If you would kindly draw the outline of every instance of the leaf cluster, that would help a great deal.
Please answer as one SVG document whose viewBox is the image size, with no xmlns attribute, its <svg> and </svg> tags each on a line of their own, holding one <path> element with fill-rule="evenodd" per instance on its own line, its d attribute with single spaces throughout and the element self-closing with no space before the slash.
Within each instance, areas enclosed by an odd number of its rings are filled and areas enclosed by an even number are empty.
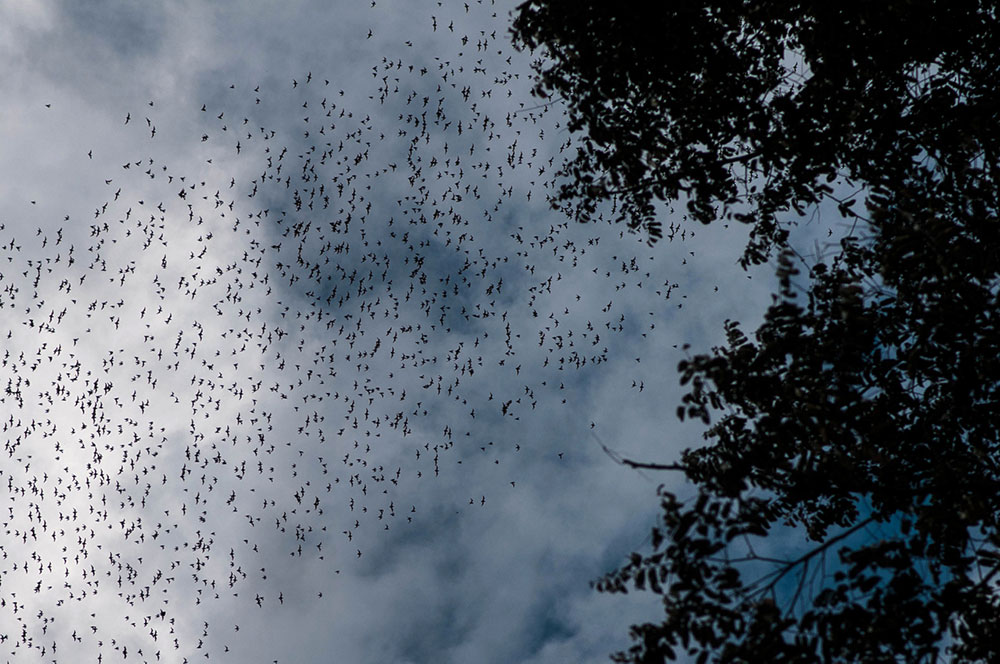
<svg viewBox="0 0 1000 664">
<path fill-rule="evenodd" d="M 566 101 L 570 130 L 582 132 L 580 149 L 561 171 L 565 179 L 554 202 L 583 221 L 593 218 L 602 202 L 613 201 L 619 220 L 646 231 L 651 242 L 663 235 L 656 202 L 685 200 L 690 217 L 706 224 L 721 217 L 753 224 L 744 263 L 761 263 L 788 238 L 778 215 L 812 206 L 833 192 L 828 182 L 840 177 L 872 184 L 908 170 L 926 135 L 961 131 L 969 119 L 959 106 L 997 109 L 995 99 L 976 96 L 991 85 L 1000 53 L 992 2 L 905 0 L 893 3 L 733 0 L 625 4 L 588 0 L 528 0 L 517 9 L 513 26 L 514 44 L 538 50 L 536 95 Z"/>
<path fill-rule="evenodd" d="M 687 503 L 662 492 L 663 523 L 654 533 L 654 548 L 597 583 L 604 591 L 648 590 L 663 596 L 665 619 L 632 627 L 636 644 L 618 661 L 657 662 L 687 654 L 700 662 L 819 661 L 1000 661 L 1000 423 L 1000 22 L 993 2 L 921 0 L 879 3 L 719 1 L 616 4 L 592 1 L 530 0 L 519 8 L 513 28 L 516 41 L 540 50 L 537 93 L 562 98 L 583 146 L 566 165 L 558 202 L 585 220 L 610 200 L 624 222 L 657 238 L 656 201 L 685 201 L 689 217 L 705 223 L 728 218 L 752 224 L 744 265 L 776 258 L 779 287 L 760 327 L 751 335 L 728 322 L 726 345 L 680 364 L 681 381 L 688 389 L 677 415 L 706 422 L 706 446 L 686 451 L 680 465 L 699 493 Z M 809 264 L 789 246 L 788 219 L 830 198 L 853 225 L 833 259 Z M 807 550 L 780 558 L 756 552 L 788 528 L 809 538 Z M 861 188 L 864 203 L 838 194 L 837 185 Z"/>
<path fill-rule="evenodd" d="M 911 230 L 896 237 L 884 230 L 870 248 L 849 240 L 832 266 L 815 265 L 807 302 L 799 304 L 793 281 L 797 271 L 789 252 L 779 256 L 780 291 L 752 342 L 734 322 L 727 325 L 728 345 L 681 364 L 682 381 L 691 387 L 679 414 L 711 420 L 714 413 L 723 414 L 705 433 L 711 444 L 684 454 L 685 473 L 700 488 L 697 500 L 687 505 L 664 493 L 663 528 L 655 532 L 653 554 L 638 556 L 597 585 L 606 592 L 648 588 L 664 597 L 666 620 L 632 628 L 637 644 L 617 661 L 650 662 L 676 657 L 679 648 L 703 661 L 935 661 L 949 637 L 952 661 L 993 661 L 999 654 L 994 636 L 1000 626 L 1000 598 L 995 580 L 1000 567 L 1000 438 L 996 435 L 1000 424 L 1000 334 L 995 263 L 992 282 L 970 279 L 968 270 L 959 284 L 949 284 L 928 265 L 917 266 L 931 285 L 909 290 L 887 268 L 879 289 L 866 288 L 875 254 L 912 262 L 919 255 L 937 263 L 946 246 L 931 253 L 906 249 L 931 239 Z M 763 538 L 785 527 L 801 528 L 815 545 L 802 556 L 776 560 L 757 555 L 748 540 L 743 559 L 730 554 L 748 536 Z M 745 562 L 767 562 L 773 571 L 747 579 Z M 966 233 L 955 233 L 953 262 L 965 260 Z M 879 537 L 847 538 L 879 523 L 885 525 Z M 803 597 L 805 586 L 820 588 L 813 598 Z M 876 214 L 880 224 L 899 224 Z"/>
</svg>

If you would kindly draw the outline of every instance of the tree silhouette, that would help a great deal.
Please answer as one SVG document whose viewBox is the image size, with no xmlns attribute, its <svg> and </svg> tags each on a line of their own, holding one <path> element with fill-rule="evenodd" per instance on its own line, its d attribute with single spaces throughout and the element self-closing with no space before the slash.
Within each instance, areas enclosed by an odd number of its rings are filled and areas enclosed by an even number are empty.
<svg viewBox="0 0 1000 664">
<path fill-rule="evenodd" d="M 658 240 L 657 201 L 685 202 L 690 217 L 704 223 L 732 218 L 752 225 L 744 265 L 776 259 L 780 288 L 752 340 L 734 323 L 727 323 L 727 344 L 680 364 L 681 383 L 690 386 L 677 415 L 705 421 L 707 446 L 685 451 L 678 467 L 698 490 L 687 502 L 662 489 L 663 524 L 653 532 L 653 548 L 597 583 L 600 590 L 648 589 L 662 596 L 667 615 L 660 621 L 632 627 L 636 643 L 618 661 L 653 662 L 688 654 L 702 661 L 991 661 L 1000 659 L 1000 523 L 1000 370 L 998 192 L 1000 34 L 996 9 L 991 3 L 924 0 L 897 3 L 729 2 L 642 4 L 530 0 L 519 7 L 513 28 L 517 44 L 539 49 L 537 94 L 565 101 L 573 129 L 584 133 L 580 151 L 563 169 L 564 183 L 554 203 L 587 218 L 611 202 L 620 220 Z M 831 200 L 850 225 L 833 256 L 804 259 L 795 251 L 789 230 L 802 212 Z M 789 529 L 806 534 L 807 546 L 789 555 L 766 554 Z"/>
</svg>

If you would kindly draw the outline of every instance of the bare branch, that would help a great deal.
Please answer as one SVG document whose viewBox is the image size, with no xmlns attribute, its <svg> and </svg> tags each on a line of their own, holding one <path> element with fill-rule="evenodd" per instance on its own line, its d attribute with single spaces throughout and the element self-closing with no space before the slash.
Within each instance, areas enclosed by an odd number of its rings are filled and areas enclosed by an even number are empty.
<svg viewBox="0 0 1000 664">
<path fill-rule="evenodd" d="M 686 472 L 687 468 L 686 466 L 679 464 L 668 464 L 650 463 L 638 462 L 625 458 L 621 458 L 620 463 L 629 467 L 637 469 L 658 470 L 670 470 Z"/>
<path fill-rule="evenodd" d="M 623 457 L 618 453 L 608 447 L 593 430 L 590 433 L 609 457 L 618 464 L 627 466 L 634 469 L 644 470 L 672 470 L 686 472 L 687 467 L 680 464 L 665 464 L 638 462 Z"/>
<path fill-rule="evenodd" d="M 838 542 L 850 536 L 868 525 L 875 520 L 875 516 L 870 516 L 847 530 L 828 540 L 797 559 L 789 562 L 783 568 L 762 577 L 748 587 L 748 589 L 754 585 L 762 582 L 773 576 L 766 586 L 756 592 L 763 593 L 773 590 L 781 579 L 790 571 L 799 565 L 807 562 L 816 555 L 825 551 Z"/>
</svg>

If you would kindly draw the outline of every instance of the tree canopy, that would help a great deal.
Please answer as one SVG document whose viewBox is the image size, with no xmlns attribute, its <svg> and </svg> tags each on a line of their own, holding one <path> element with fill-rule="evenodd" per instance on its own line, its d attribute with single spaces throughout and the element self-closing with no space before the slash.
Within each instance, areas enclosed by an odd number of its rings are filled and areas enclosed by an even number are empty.
<svg viewBox="0 0 1000 664">
<path fill-rule="evenodd" d="M 658 237 L 655 202 L 684 198 L 692 217 L 705 223 L 723 216 L 754 223 L 754 239 L 747 258 L 760 262 L 784 237 L 777 214 L 815 203 L 832 194 L 829 183 L 840 176 L 871 184 L 903 178 L 921 162 L 927 167 L 965 164 L 988 147 L 978 142 L 996 137 L 990 121 L 999 109 L 992 91 L 1000 55 L 996 49 L 995 10 L 989 3 L 922 0 L 895 3 L 751 2 L 649 3 L 625 7 L 612 3 L 538 0 L 520 5 L 513 28 L 516 41 L 528 47 L 544 47 L 545 56 L 538 66 L 537 94 L 566 100 L 572 130 L 586 129 L 583 147 L 563 171 L 569 177 L 559 197 L 585 218 L 605 199 L 619 202 L 621 219 Z"/>
<path fill-rule="evenodd" d="M 727 324 L 727 344 L 680 364 L 681 382 L 690 387 L 677 414 L 704 419 L 706 445 L 685 452 L 678 466 L 698 490 L 688 502 L 662 490 L 663 523 L 654 532 L 652 553 L 639 555 L 597 584 L 603 590 L 648 589 L 663 596 L 665 618 L 632 628 L 636 644 L 618 660 L 649 663 L 686 654 L 713 661 L 994 661 L 1000 658 L 1000 397 L 1000 272 L 997 169 L 1000 152 L 1000 23 L 993 3 L 916 0 L 890 3 L 734 1 L 634 4 L 532 0 L 518 7 L 513 28 L 516 43 L 539 50 L 537 95 L 564 101 L 574 130 L 582 134 L 580 151 L 563 167 L 564 184 L 554 202 L 586 219 L 610 202 L 619 219 L 656 240 L 662 235 L 660 201 L 685 203 L 690 218 L 706 223 L 730 218 L 752 225 L 744 265 L 775 261 L 781 287 L 752 339 L 735 323 Z M 832 256 L 803 259 L 789 231 L 803 212 L 831 199 L 850 227 Z M 757 553 L 787 526 L 805 531 L 810 547 L 788 558 Z"/>
</svg>

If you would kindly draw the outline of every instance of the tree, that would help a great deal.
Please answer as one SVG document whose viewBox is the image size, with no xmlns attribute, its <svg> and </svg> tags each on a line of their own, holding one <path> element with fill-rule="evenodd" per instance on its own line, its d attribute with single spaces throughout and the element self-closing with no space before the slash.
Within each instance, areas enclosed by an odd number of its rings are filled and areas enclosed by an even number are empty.
<svg viewBox="0 0 1000 664">
<path fill-rule="evenodd" d="M 706 446 L 686 451 L 677 465 L 698 490 L 691 502 L 662 491 L 663 522 L 653 533 L 653 553 L 639 555 L 597 584 L 600 590 L 648 589 L 663 596 L 665 619 L 632 627 L 636 643 L 618 661 L 653 662 L 688 653 L 703 661 L 960 661 L 998 661 L 1000 624 L 1000 192 L 997 179 L 1000 142 L 1000 23 L 993 3 L 916 0 L 891 3 L 771 2 L 616 3 L 530 0 L 517 9 L 513 36 L 522 47 L 539 48 L 537 95 L 563 99 L 582 147 L 567 165 L 555 204 L 588 219 L 610 202 L 620 220 L 658 240 L 657 201 L 685 202 L 690 217 L 704 223 L 728 218 L 752 224 L 744 265 L 776 260 L 780 289 L 752 341 L 736 323 L 727 323 L 727 344 L 680 364 L 681 381 L 690 388 L 677 414 L 704 419 Z M 829 198 L 852 225 L 833 257 L 805 260 L 795 251 L 789 230 L 797 215 Z M 757 554 L 762 542 L 789 527 L 805 531 L 810 547 L 786 559 Z"/>
</svg>

